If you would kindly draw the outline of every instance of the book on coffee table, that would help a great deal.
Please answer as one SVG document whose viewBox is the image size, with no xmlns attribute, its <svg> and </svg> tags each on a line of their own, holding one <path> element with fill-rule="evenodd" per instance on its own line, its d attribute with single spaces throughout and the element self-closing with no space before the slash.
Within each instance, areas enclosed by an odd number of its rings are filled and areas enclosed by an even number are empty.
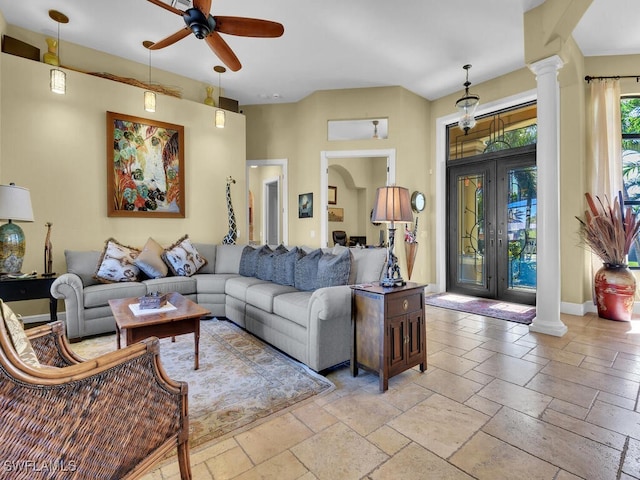
<svg viewBox="0 0 640 480">
<path fill-rule="evenodd" d="M 161 307 L 157 308 L 145 309 L 140 308 L 140 303 L 129 304 L 129 307 L 134 315 L 137 316 L 153 314 L 163 313 L 171 311 L 178 309 L 168 301 L 166 304 Z"/>
</svg>

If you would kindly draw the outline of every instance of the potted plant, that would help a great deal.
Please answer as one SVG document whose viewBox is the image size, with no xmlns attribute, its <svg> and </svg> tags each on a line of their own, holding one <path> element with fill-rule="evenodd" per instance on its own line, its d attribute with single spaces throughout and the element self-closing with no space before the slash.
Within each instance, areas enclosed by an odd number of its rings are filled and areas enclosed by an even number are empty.
<svg viewBox="0 0 640 480">
<path fill-rule="evenodd" d="M 630 207 L 624 208 L 622 200 L 622 193 L 618 192 L 613 204 L 605 197 L 604 203 L 598 196 L 593 196 L 589 193 L 585 194 L 589 208 L 585 213 L 585 219 L 577 218 L 580 223 L 580 233 L 584 242 L 602 261 L 603 265 L 596 273 L 594 279 L 594 286 L 599 317 L 615 320 L 630 320 L 633 308 L 636 286 L 635 277 L 628 267 L 627 260 L 629 251 L 640 230 L 640 222 L 637 216 Z"/>
</svg>

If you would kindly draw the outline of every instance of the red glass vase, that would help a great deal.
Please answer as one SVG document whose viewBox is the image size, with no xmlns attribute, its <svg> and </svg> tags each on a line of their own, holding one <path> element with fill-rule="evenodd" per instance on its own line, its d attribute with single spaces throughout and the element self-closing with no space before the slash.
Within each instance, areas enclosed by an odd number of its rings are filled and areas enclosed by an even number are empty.
<svg viewBox="0 0 640 480">
<path fill-rule="evenodd" d="M 634 303 L 636 287 L 636 281 L 635 277 L 627 265 L 619 265 L 605 264 L 595 273 L 594 284 L 598 313 L 599 317 L 612 320 L 625 321 L 631 320 Z"/>
</svg>

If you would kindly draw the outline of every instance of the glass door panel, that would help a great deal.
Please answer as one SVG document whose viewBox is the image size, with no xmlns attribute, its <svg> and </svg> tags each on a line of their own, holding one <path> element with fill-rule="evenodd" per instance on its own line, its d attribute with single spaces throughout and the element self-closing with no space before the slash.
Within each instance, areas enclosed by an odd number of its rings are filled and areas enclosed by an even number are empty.
<svg viewBox="0 0 640 480">
<path fill-rule="evenodd" d="M 457 228 L 457 283 L 480 286 L 486 285 L 486 279 L 484 233 L 485 232 L 483 198 L 483 184 L 485 184 L 485 175 L 481 173 L 471 173 L 469 175 L 457 175 L 458 206 L 457 219 L 458 223 Z"/>
</svg>

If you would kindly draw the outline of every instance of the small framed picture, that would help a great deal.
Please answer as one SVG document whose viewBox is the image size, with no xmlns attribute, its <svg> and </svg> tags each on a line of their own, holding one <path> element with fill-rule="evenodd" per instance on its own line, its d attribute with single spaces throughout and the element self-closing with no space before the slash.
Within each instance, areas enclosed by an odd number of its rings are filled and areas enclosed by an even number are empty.
<svg viewBox="0 0 640 480">
<path fill-rule="evenodd" d="M 306 193 L 304 194 L 300 194 L 299 197 L 298 207 L 299 209 L 299 218 L 313 218 L 313 193 Z"/>
<path fill-rule="evenodd" d="M 343 208 L 330 207 L 329 209 L 328 207 L 328 221 L 331 222 L 343 222 L 344 220 L 344 212 Z"/>
<path fill-rule="evenodd" d="M 337 187 L 335 186 L 328 186 L 328 204 L 331 205 L 336 205 L 337 203 Z"/>
</svg>

